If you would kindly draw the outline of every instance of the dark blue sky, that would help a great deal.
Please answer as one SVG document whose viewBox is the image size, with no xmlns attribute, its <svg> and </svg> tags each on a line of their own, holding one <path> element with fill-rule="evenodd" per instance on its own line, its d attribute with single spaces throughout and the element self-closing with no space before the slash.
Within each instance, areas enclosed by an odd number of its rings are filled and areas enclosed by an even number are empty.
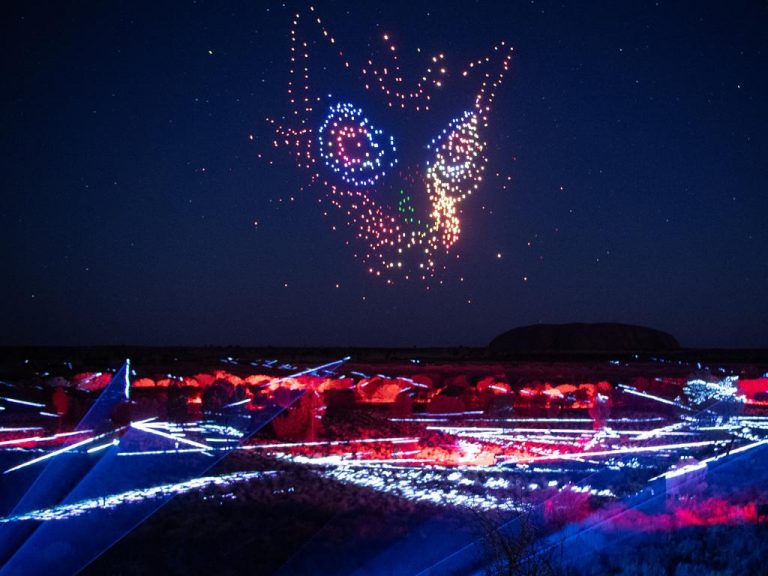
<svg viewBox="0 0 768 576">
<path fill-rule="evenodd" d="M 488 132 L 489 171 L 511 176 L 506 189 L 489 180 L 465 210 L 458 262 L 427 290 L 421 281 L 386 285 L 352 257 L 354 240 L 347 230 L 333 231 L 313 188 L 299 190 L 306 178 L 269 145 L 273 135 L 264 118 L 288 114 L 286 91 L 290 19 L 300 4 L 248 2 L 6 2 L 0 31 L 2 69 L 0 242 L 3 266 L 0 344 L 70 344 L 481 345 L 511 326 L 538 322 L 611 321 L 644 324 L 672 332 L 686 346 L 768 347 L 768 250 L 767 199 L 768 5 L 764 2 L 410 2 L 317 3 L 318 12 L 349 55 L 365 55 L 385 30 L 396 35 L 403 52 L 442 51 L 456 63 L 478 58 L 500 39 L 516 47 L 511 69 L 499 93 Z M 381 114 L 379 123 L 402 139 L 409 130 L 408 121 Z M 343 93 L 350 78 L 326 78 Z"/>
</svg>

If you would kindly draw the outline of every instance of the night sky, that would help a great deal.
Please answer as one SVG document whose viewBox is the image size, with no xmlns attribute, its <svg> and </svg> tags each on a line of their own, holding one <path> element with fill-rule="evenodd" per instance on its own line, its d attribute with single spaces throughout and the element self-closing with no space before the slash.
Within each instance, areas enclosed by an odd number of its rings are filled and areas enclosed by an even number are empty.
<svg viewBox="0 0 768 576">
<path fill-rule="evenodd" d="M 3 267 L 0 344 L 293 345 L 420 346 L 481 345 L 512 326 L 541 322 L 606 321 L 642 324 L 669 331 L 688 347 L 768 347 L 768 106 L 768 5 L 764 2 L 427 2 L 412 1 L 316 3 L 316 11 L 351 61 L 362 62 L 381 48 L 382 34 L 396 38 L 405 76 L 419 76 L 430 54 L 443 53 L 451 68 L 431 111 L 418 122 L 385 106 L 379 94 L 360 91 L 359 72 L 338 73 L 325 48 L 309 43 L 321 88 L 363 107 L 375 126 L 397 139 L 400 169 L 425 166 L 425 144 L 472 102 L 473 92 L 455 78 L 464 63 L 485 56 L 502 40 L 515 47 L 510 67 L 498 91 L 486 131 L 489 178 L 462 205 L 461 234 L 446 268 L 427 281 L 399 279 L 390 285 L 353 256 L 365 248 L 285 152 L 272 146 L 275 130 L 265 119 L 288 116 L 289 32 L 295 12 L 307 13 L 308 4 L 253 2 L 6 2 L 1 20 L 2 102 L 0 237 Z M 390 187 L 370 191 L 382 205 L 397 203 Z M 423 201 L 424 187 L 413 187 L 414 203 Z"/>
</svg>

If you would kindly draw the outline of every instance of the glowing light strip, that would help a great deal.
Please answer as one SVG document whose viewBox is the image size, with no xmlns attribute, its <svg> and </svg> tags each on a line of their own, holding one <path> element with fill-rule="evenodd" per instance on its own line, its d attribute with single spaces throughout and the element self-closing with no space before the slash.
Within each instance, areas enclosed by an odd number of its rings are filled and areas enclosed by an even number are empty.
<svg viewBox="0 0 768 576">
<path fill-rule="evenodd" d="M 668 435 L 677 434 L 673 431 L 686 425 L 686 422 L 681 422 L 673 424 L 667 426 L 655 429 L 649 431 L 639 432 L 637 436 L 634 440 L 644 440 L 663 435 Z"/>
<path fill-rule="evenodd" d="M 389 421 L 394 422 L 446 422 L 448 418 L 422 418 L 418 417 L 398 418 L 394 417 L 389 419 Z"/>
<path fill-rule="evenodd" d="M 272 381 L 272 383 L 280 383 L 286 380 L 311 373 L 316 371 L 340 364 L 351 360 L 351 356 L 347 356 L 342 359 L 319 366 L 312 368 L 307 369 L 303 371 L 287 376 L 281 378 L 275 381 Z"/>
<path fill-rule="evenodd" d="M 658 402 L 677 407 L 689 411 L 693 411 L 689 407 L 676 402 L 636 390 L 636 389 L 629 387 L 625 385 L 619 384 L 617 387 L 626 393 L 637 396 L 657 401 Z"/>
<path fill-rule="evenodd" d="M 0 446 L 20 444 L 31 442 L 38 442 L 44 439 L 38 436 L 36 437 L 29 437 L 17 439 L 12 440 L 0 441 Z"/>
<path fill-rule="evenodd" d="M 242 400 L 231 403 L 225 405 L 224 408 L 228 408 L 243 405 L 248 403 L 251 402 L 252 398 L 247 398 Z"/>
<path fill-rule="evenodd" d="M 158 450 L 131 452 L 120 452 L 116 455 L 123 457 L 128 456 L 138 456 L 161 455 L 172 455 L 192 453 L 200 453 L 210 455 L 205 449 L 197 448 L 191 448 L 187 449 L 180 449 Z"/>
<path fill-rule="evenodd" d="M 475 411 L 451 412 L 444 412 L 440 413 L 436 412 L 434 413 L 430 412 L 430 415 L 436 417 L 462 416 L 483 414 L 485 412 L 481 410 Z"/>
<path fill-rule="evenodd" d="M 537 418 L 531 417 L 529 418 L 490 418 L 474 419 L 468 420 L 474 422 L 478 421 L 501 422 L 570 422 L 594 422 L 593 418 Z M 651 418 L 628 418 L 608 419 L 604 422 L 617 423 L 630 422 L 634 423 L 645 422 L 654 422 L 663 421 L 665 418 L 657 417 Z"/>
<path fill-rule="evenodd" d="M 700 461 L 707 464 L 736 454 L 742 453 L 755 448 L 759 446 L 768 444 L 768 439 L 759 441 L 722 453 L 710 458 Z"/>
<path fill-rule="evenodd" d="M 126 400 L 130 400 L 130 382 L 129 378 L 130 368 L 130 359 L 125 359 L 125 377 L 124 375 L 125 382 L 125 386 L 124 393 Z"/>
<path fill-rule="evenodd" d="M 395 437 L 391 438 L 378 438 L 372 439 L 368 438 L 360 439 L 332 441 L 320 441 L 306 442 L 271 444 L 250 445 L 243 448 L 251 449 L 293 448 L 295 447 L 318 446 L 345 445 L 361 443 L 379 443 L 383 442 L 398 443 L 419 442 L 419 437 Z"/>
<path fill-rule="evenodd" d="M 608 456 L 631 453 L 644 452 L 651 452 L 670 451 L 721 444 L 728 442 L 721 440 L 715 440 L 713 441 L 705 441 L 686 443 L 644 447 L 640 447 L 622 448 L 614 450 L 549 455 L 515 459 L 514 462 L 527 462 L 548 460 L 575 459 L 579 459 L 591 456 Z M 500 455 L 496 458 L 503 459 L 513 459 L 517 457 L 511 456 Z"/>
<path fill-rule="evenodd" d="M 410 378 L 405 377 L 401 377 L 401 379 L 406 381 L 412 385 L 419 388 L 429 389 L 430 388 L 428 385 L 419 383 Z"/>
<path fill-rule="evenodd" d="M 566 434 L 595 435 L 600 433 L 602 431 L 591 429 L 569 429 L 565 428 L 561 429 L 549 428 L 508 428 L 503 429 L 503 433 L 516 432 L 535 432 L 553 434 Z M 475 430 L 483 432 L 484 428 L 476 428 Z M 426 427 L 429 428 L 442 428 L 440 427 Z M 447 426 L 444 430 L 449 431 Z"/>
<path fill-rule="evenodd" d="M 153 428 L 144 423 L 138 422 L 133 422 L 131 426 L 141 431 L 152 434 L 183 443 L 207 450 L 211 449 L 210 446 L 171 434 L 169 434 Z"/>
<path fill-rule="evenodd" d="M 697 435 L 696 432 L 691 432 L 675 431 L 671 430 L 667 431 L 663 429 L 658 429 L 650 431 L 606 429 L 604 431 L 609 434 L 618 435 L 642 435 L 653 432 L 653 436 L 692 436 Z M 634 438 L 631 440 L 637 440 L 641 438 Z"/>
<path fill-rule="evenodd" d="M 41 437 L 41 436 L 21 438 L 12 440 L 0 441 L 0 446 L 26 443 L 33 442 L 43 442 L 76 435 L 80 435 L 92 432 L 92 430 L 84 430 L 82 431 L 77 431 L 57 434 L 49 437 Z"/>
<path fill-rule="evenodd" d="M 574 442 L 577 440 L 583 440 L 583 437 L 566 437 L 565 439 L 562 437 L 530 436 L 522 436 L 504 435 L 502 436 L 495 436 L 493 440 L 498 439 L 516 442 L 527 442 L 537 444 L 567 445 L 576 447 L 581 445 Z M 475 437 L 478 439 L 484 439 L 485 437 L 479 435 L 475 436 L 467 435 L 464 437 Z M 566 443 L 566 440 L 573 440 L 575 441 Z"/>
<path fill-rule="evenodd" d="M 431 463 L 432 459 L 416 458 L 392 458 L 388 459 L 362 459 L 358 460 L 350 459 L 345 460 L 343 465 L 348 466 L 362 461 L 366 465 L 371 465 L 393 463 Z"/>
<path fill-rule="evenodd" d="M 96 440 L 113 433 L 115 431 L 111 431 L 106 433 L 92 437 L 63 448 L 28 461 L 6 470 L 2 474 L 6 474 L 40 462 L 46 460 L 88 444 Z"/>
<path fill-rule="evenodd" d="M 692 472 L 699 470 L 706 469 L 707 467 L 706 463 L 702 462 L 698 462 L 700 463 L 685 466 L 664 473 L 658 476 L 651 478 L 649 482 L 662 478 L 668 479 L 683 476 Z"/>
<path fill-rule="evenodd" d="M 506 431 L 510 431 L 510 429 L 500 428 L 489 428 L 467 427 L 438 426 L 437 426 L 427 426 L 426 430 L 436 430 L 453 433 L 466 432 L 478 433 L 493 434 L 501 434 Z"/>
<path fill-rule="evenodd" d="M 115 446 L 119 444 L 119 440 L 115 439 L 110 442 L 94 447 L 88 449 L 86 452 L 90 454 L 98 451 L 102 450 L 111 446 Z"/>
<path fill-rule="evenodd" d="M 0 396 L 0 400 L 4 400 L 16 404 L 23 405 L 40 408 L 43 408 L 47 405 L 23 400 Z"/>
</svg>

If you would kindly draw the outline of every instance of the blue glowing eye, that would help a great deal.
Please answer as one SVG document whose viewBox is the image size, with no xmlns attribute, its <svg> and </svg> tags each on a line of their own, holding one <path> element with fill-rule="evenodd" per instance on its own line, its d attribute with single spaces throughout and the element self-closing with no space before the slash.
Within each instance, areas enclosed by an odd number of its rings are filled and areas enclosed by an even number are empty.
<svg viewBox="0 0 768 576">
<path fill-rule="evenodd" d="M 388 169 L 396 164 L 394 139 L 384 137 L 381 130 L 375 128 L 363 114 L 361 109 L 355 107 L 348 103 L 341 103 L 332 106 L 318 132 L 320 155 L 326 165 L 345 182 L 356 187 L 370 186 L 383 177 Z"/>
</svg>

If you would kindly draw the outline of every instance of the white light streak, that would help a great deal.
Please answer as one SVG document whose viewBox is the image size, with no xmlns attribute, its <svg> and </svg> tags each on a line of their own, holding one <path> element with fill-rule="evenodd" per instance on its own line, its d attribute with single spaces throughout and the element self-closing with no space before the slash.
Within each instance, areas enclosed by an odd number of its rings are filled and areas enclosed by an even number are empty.
<svg viewBox="0 0 768 576">
<path fill-rule="evenodd" d="M 40 436 L 20 438 L 11 440 L 0 441 L 0 446 L 7 445 L 20 444 L 32 442 L 42 442 L 54 440 L 75 435 L 80 435 L 92 432 L 92 430 L 84 430 L 82 431 L 78 431 L 56 434 L 52 436 L 44 437 Z"/>
<path fill-rule="evenodd" d="M 98 439 L 100 439 L 114 432 L 108 432 L 73 444 L 52 452 L 46 454 L 40 457 L 28 461 L 6 470 L 4 474 L 12 472 L 34 464 L 54 457 L 77 448 L 88 444 Z"/>
<path fill-rule="evenodd" d="M 708 446 L 726 443 L 722 440 L 716 440 L 712 441 L 704 441 L 676 444 L 672 444 L 656 446 L 632 447 L 621 448 L 613 450 L 574 453 L 556 454 L 541 456 L 516 458 L 500 455 L 499 458 L 509 458 L 515 462 L 527 462 L 548 460 L 579 459 L 591 456 L 609 456 L 632 453 L 670 451 Z"/>
<path fill-rule="evenodd" d="M 207 450 L 211 449 L 210 446 L 200 443 L 175 435 L 166 433 L 151 427 L 147 423 L 135 422 L 131 424 L 132 427 L 144 432 L 157 435 L 165 438 Z"/>
<path fill-rule="evenodd" d="M 130 456 L 140 456 L 163 455 L 172 455 L 192 453 L 204 453 L 202 454 L 210 455 L 205 449 L 195 448 L 190 448 L 188 449 L 180 449 L 158 450 L 131 452 L 120 452 L 116 455 L 123 457 Z"/>
<path fill-rule="evenodd" d="M 102 450 L 111 446 L 115 446 L 119 444 L 119 440 L 115 439 L 113 441 L 97 446 L 88 449 L 86 452 L 90 454 L 98 451 Z"/>
<path fill-rule="evenodd" d="M 38 403 L 7 397 L 0 397 L 0 399 L 11 403 L 39 408 L 43 408 L 47 405 Z"/>
<path fill-rule="evenodd" d="M 243 448 L 254 449 L 298 448 L 296 447 L 321 446 L 346 445 L 361 443 L 410 443 L 419 441 L 419 437 L 395 437 L 391 438 L 368 438 L 344 440 L 332 441 L 321 441 L 269 444 L 249 445 Z"/>
<path fill-rule="evenodd" d="M 693 410 L 689 407 L 676 402 L 640 391 L 622 384 L 619 384 L 618 387 L 626 393 L 637 396 L 657 401 L 658 402 L 669 405 L 689 411 Z"/>
</svg>

